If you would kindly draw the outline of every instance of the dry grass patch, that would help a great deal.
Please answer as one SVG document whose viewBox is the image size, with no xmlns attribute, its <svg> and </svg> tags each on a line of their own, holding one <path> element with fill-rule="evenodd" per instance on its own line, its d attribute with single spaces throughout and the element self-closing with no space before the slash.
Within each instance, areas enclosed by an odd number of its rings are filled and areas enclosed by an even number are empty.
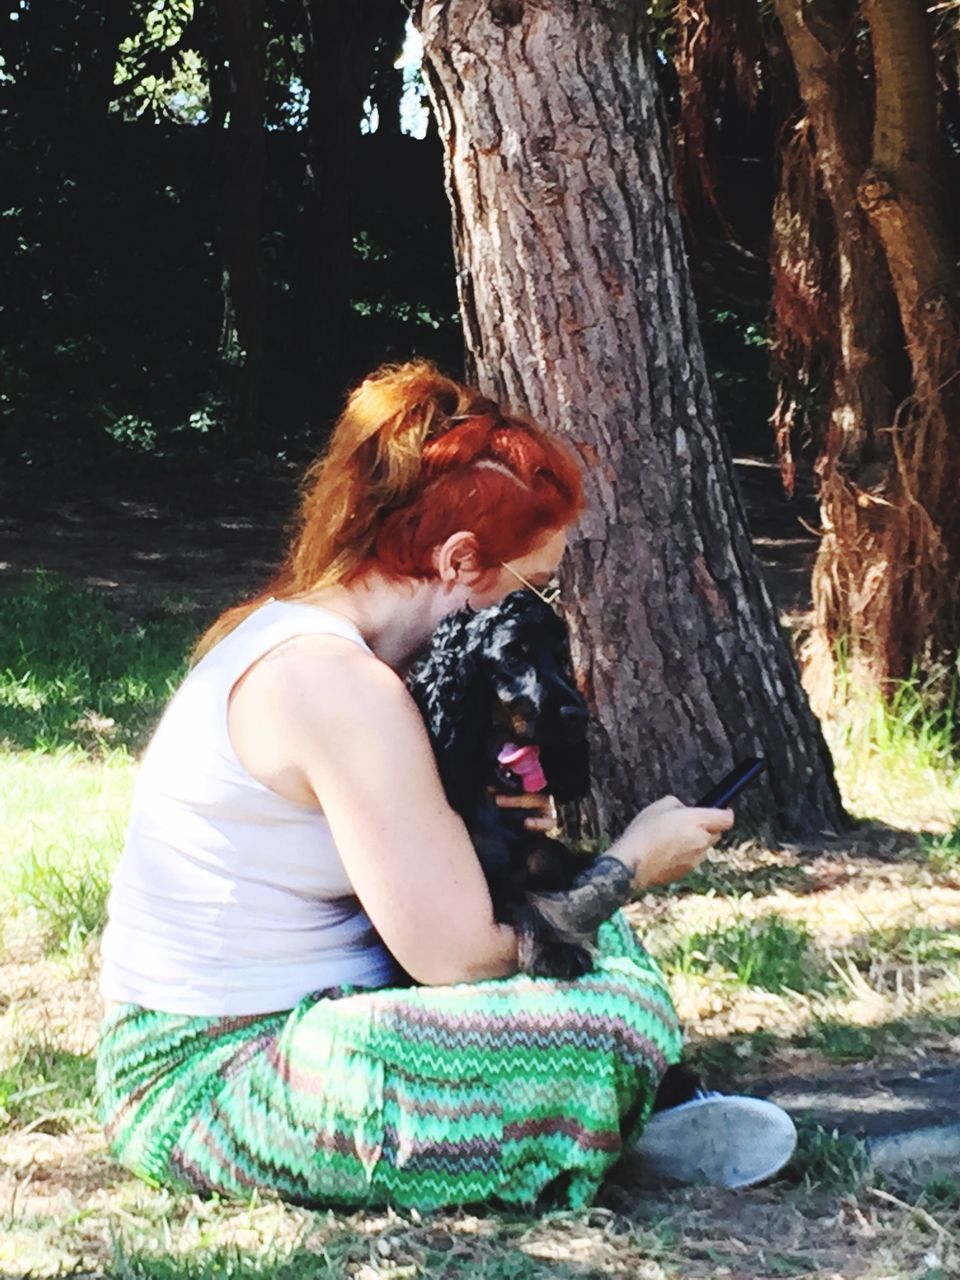
<svg viewBox="0 0 960 1280">
<path fill-rule="evenodd" d="M 822 1155 L 812 1148 L 790 1176 L 772 1186 L 743 1193 L 650 1188 L 627 1162 L 614 1173 L 596 1208 L 584 1213 L 529 1216 L 459 1212 L 429 1215 L 313 1213 L 270 1202 L 239 1207 L 151 1190 L 112 1164 L 89 1112 L 61 1123 L 9 1125 L 0 1139 L 0 1274 L 60 1277 L 74 1272 L 120 1279 L 182 1280 L 200 1276 L 354 1277 L 358 1280 L 454 1279 L 535 1280 L 621 1276 L 692 1280 L 709 1277 L 861 1277 L 865 1280 L 933 1280 L 960 1265 L 957 1244 L 960 1206 L 933 1202 L 922 1188 L 898 1189 L 898 1204 L 875 1199 L 871 1187 L 857 1183 L 824 1191 Z M 13 997 L 0 1022 L 0 1039 L 7 1062 L 31 1043 L 65 1055 L 90 1051 L 98 1017 L 95 953 L 90 947 L 75 956 L 46 956 L 38 926 L 20 918 L 9 940 L 1 981 Z M 763 1056 L 745 1029 L 775 1030 L 777 1052 L 816 1064 L 817 1048 L 809 1042 L 820 1022 L 810 997 L 779 996 L 704 975 L 695 1001 L 679 982 L 676 995 L 688 1011 L 693 1046 L 737 1045 L 736 1063 L 748 1077 Z M 761 915 L 775 902 L 785 908 L 781 889 L 763 899 L 725 904 L 675 896 L 649 904 L 658 929 L 683 926 L 687 920 L 722 919 L 739 909 Z M 887 876 L 891 900 L 885 915 L 903 918 L 917 887 Z M 912 1027 L 910 1052 L 943 1042 L 943 1026 L 934 1019 Z M 873 875 L 866 876 L 862 892 L 883 895 Z M 815 938 L 818 916 L 796 909 L 796 919 L 807 919 Z M 848 883 L 829 892 L 857 896 L 858 886 Z M 826 930 L 824 938 L 858 937 L 852 926 L 844 935 Z M 805 894 L 796 903 L 816 904 L 819 894 Z M 931 910 L 940 910 L 945 900 L 934 893 Z"/>
<path fill-rule="evenodd" d="M 646 896 L 630 908 L 630 917 L 651 950 L 663 959 L 690 1043 L 731 1042 L 745 1061 L 778 1045 L 782 1054 L 807 1057 L 824 1025 L 863 1028 L 862 1057 L 898 1056 L 904 1047 L 895 1035 L 871 1036 L 869 1031 L 933 1019 L 929 1033 L 939 1047 L 944 1023 L 960 1016 L 960 885 L 914 861 L 873 855 L 869 843 L 810 857 L 746 844 L 716 854 L 705 884 Z M 784 961 L 789 982 L 749 981 L 751 932 L 766 944 L 754 967 L 755 973 Z M 918 1029 L 910 1051 L 922 1052 L 927 1039 Z M 838 1058 L 851 1061 L 851 1038 Z M 747 958 L 734 951 L 731 965 L 731 937 Z M 771 874 L 778 864 L 783 875 Z"/>
</svg>

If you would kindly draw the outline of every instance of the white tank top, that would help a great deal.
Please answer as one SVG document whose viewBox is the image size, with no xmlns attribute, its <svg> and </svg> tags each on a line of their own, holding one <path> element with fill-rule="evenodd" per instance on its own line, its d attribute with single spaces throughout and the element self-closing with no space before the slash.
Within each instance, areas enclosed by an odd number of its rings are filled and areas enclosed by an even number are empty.
<svg viewBox="0 0 960 1280">
<path fill-rule="evenodd" d="M 252 1014 L 292 1008 L 307 993 L 337 985 L 380 986 L 395 977 L 394 964 L 358 903 L 321 811 L 286 800 L 253 778 L 240 764 L 228 733 L 228 698 L 235 684 L 256 660 L 289 638 L 306 633 L 335 634 L 368 649 L 359 632 L 345 620 L 309 605 L 272 600 L 254 611 L 192 669 L 168 706 L 146 752 L 138 775 L 126 843 L 112 883 L 102 950 L 101 994 L 109 1001 L 132 1002 L 159 1011 L 210 1016 Z"/>
</svg>

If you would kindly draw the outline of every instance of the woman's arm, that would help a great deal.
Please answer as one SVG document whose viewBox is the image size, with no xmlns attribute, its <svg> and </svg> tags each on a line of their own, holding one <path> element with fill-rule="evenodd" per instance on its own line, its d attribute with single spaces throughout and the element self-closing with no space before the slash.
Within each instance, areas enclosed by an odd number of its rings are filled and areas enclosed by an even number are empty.
<svg viewBox="0 0 960 1280">
<path fill-rule="evenodd" d="M 419 712 L 399 678 L 388 667 L 346 640 L 325 636 L 301 636 L 253 667 L 231 705 L 231 733 L 242 762 L 264 782 L 265 775 L 285 778 L 284 790 L 302 790 L 314 797 L 328 819 L 336 846 L 356 893 L 387 948 L 415 980 L 431 986 L 507 975 L 517 971 L 516 940 L 512 930 L 495 922 L 486 881 L 463 822 L 448 805 Z M 271 760 L 267 769 L 257 767 L 243 747 L 260 728 L 259 759 Z"/>
</svg>

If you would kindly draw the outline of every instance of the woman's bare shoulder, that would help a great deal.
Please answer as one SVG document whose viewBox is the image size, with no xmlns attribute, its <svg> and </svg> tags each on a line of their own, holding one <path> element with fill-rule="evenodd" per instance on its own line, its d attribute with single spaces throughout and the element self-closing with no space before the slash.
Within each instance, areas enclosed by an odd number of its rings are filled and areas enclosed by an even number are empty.
<svg viewBox="0 0 960 1280">
<path fill-rule="evenodd" d="M 256 778 L 274 777 L 279 768 L 307 768 L 310 762 L 342 748 L 347 735 L 355 742 L 385 732 L 408 746 L 426 740 L 421 718 L 400 676 L 365 648 L 342 636 L 310 633 L 291 638 L 269 652 L 245 673 L 232 692 L 230 704 L 230 733 L 237 753 Z"/>
<path fill-rule="evenodd" d="M 289 801 L 312 807 L 322 805 L 311 776 L 342 752 L 369 744 L 371 735 L 388 732 L 408 753 L 424 742 L 422 723 L 401 678 L 367 649 L 342 636 L 323 633 L 307 633 L 289 639 L 268 652 L 244 673 L 231 692 L 228 715 L 228 730 L 233 749 L 242 766 L 255 779 Z"/>
<path fill-rule="evenodd" d="M 367 648 L 346 637 L 331 633 L 304 633 L 286 639 L 266 653 L 251 665 L 234 687 L 233 697 L 244 687 L 259 686 L 272 696 L 290 694 L 301 697 L 322 684 L 328 694 L 335 694 L 343 689 L 343 681 L 352 690 L 371 688 L 379 691 L 390 689 L 401 691 L 405 688 L 401 678 Z"/>
</svg>

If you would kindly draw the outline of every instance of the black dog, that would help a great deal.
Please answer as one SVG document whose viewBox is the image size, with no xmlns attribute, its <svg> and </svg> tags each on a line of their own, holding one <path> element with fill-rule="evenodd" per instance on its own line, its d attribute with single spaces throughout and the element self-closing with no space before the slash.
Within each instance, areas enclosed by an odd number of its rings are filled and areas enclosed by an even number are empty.
<svg viewBox="0 0 960 1280">
<path fill-rule="evenodd" d="M 570 890 L 592 860 L 572 853 L 562 842 L 524 828 L 524 811 L 498 808 L 490 791 L 511 794 L 546 788 L 559 803 L 576 799 L 588 790 L 587 710 L 573 677 L 566 626 L 550 607 L 528 590 L 514 592 L 494 607 L 478 612 L 464 611 L 445 619 L 408 675 L 407 684 L 424 717 L 449 803 L 466 822 L 488 881 L 497 921 L 510 924 L 518 934 L 520 968 L 534 974 L 572 979 L 591 968 L 590 942 L 599 920 L 590 918 L 589 894 Z M 579 898 L 580 911 L 569 910 Z"/>
</svg>

